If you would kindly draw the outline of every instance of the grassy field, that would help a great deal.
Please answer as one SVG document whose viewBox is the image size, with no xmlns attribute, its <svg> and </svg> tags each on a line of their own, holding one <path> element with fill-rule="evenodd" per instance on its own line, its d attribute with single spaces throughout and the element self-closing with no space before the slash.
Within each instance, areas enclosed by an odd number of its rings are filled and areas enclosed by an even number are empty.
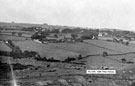
<svg viewBox="0 0 135 86">
<path fill-rule="evenodd" d="M 83 55 L 87 55 L 96 54 L 101 54 L 105 51 L 109 51 L 107 52 L 112 54 L 116 53 L 117 53 L 117 52 L 109 50 L 95 46 L 86 44 L 84 43 L 77 42 L 75 43 L 63 43 L 53 44 L 53 43 L 49 45 L 56 47 L 57 48 L 58 48 L 66 50 L 70 50 L 70 51 L 79 53 Z"/>
<path fill-rule="evenodd" d="M 103 47 L 107 49 L 115 51 L 121 53 L 131 52 L 135 52 L 135 48 L 131 46 L 128 46 L 117 43 L 104 41 L 98 40 L 86 40 L 85 42 L 91 45 L 99 47 Z"/>
<path fill-rule="evenodd" d="M 44 44 L 38 43 L 34 41 L 30 40 L 27 40 L 23 41 L 15 41 L 13 42 L 15 45 L 20 47 L 23 51 L 26 50 L 33 51 L 37 51 L 42 57 L 46 56 L 47 58 L 54 57 L 54 58 L 63 60 L 69 56 L 72 57 L 76 57 L 80 54 L 84 56 L 90 55 L 93 54 L 101 54 L 105 51 L 109 54 L 116 54 L 130 52 L 134 52 L 135 50 L 135 48 L 133 47 L 120 44 L 112 42 L 110 42 L 99 40 L 85 40 L 83 44 L 83 42 L 67 43 L 50 43 Z M 88 68 L 93 66 L 98 67 L 98 68 L 102 66 L 106 66 L 118 68 L 124 67 L 126 66 L 121 66 L 124 64 L 122 63 L 121 62 L 121 58 L 125 58 L 129 61 L 134 61 L 135 59 L 134 60 L 135 55 L 133 54 L 127 54 L 127 55 L 109 56 L 105 58 L 101 56 L 92 56 L 85 59 L 84 60 L 86 63 L 88 67 Z"/>
<path fill-rule="evenodd" d="M 20 47 L 23 50 L 38 51 L 41 56 L 52 57 L 58 58 L 60 59 L 64 59 L 64 58 L 69 56 L 74 57 L 79 56 L 77 55 L 82 54 L 84 56 L 94 54 L 101 54 L 105 51 L 106 51 L 111 54 L 115 54 L 119 53 L 111 50 L 109 50 L 102 48 L 96 46 L 90 45 L 83 43 L 78 42 L 74 43 L 54 43 L 42 44 L 32 41 L 14 41 L 14 43 L 15 45 Z"/>
<path fill-rule="evenodd" d="M 0 51 L 11 51 L 11 47 L 10 49 L 4 42 L 0 42 Z"/>
<path fill-rule="evenodd" d="M 21 49 L 24 50 L 31 50 L 39 52 L 40 55 L 48 57 L 54 57 L 60 59 L 65 59 L 65 57 L 70 56 L 76 56 L 80 54 L 83 54 L 81 55 L 85 56 L 93 54 L 101 54 L 105 51 L 109 53 L 110 54 L 114 54 L 130 52 L 134 52 L 135 48 L 134 48 L 130 46 L 123 45 L 115 43 L 108 42 L 99 40 L 88 40 L 83 43 L 78 42 L 74 43 L 54 43 L 42 44 L 31 41 L 25 41 L 21 42 L 17 41 L 13 43 L 15 43 L 15 45 L 20 46 Z M 110 56 L 106 57 L 98 56 L 91 56 L 82 60 L 86 62 L 88 68 L 96 67 L 94 68 L 97 69 L 98 69 L 103 66 L 111 67 L 115 69 L 123 69 L 128 66 L 129 66 L 129 64 L 125 64 L 121 62 L 122 57 L 127 59 L 127 61 L 135 61 L 134 56 L 135 58 L 135 55 L 133 54 L 128 54 L 126 55 Z"/>
<path fill-rule="evenodd" d="M 113 60 L 112 60 L 108 58 L 105 58 L 101 56 L 93 56 L 85 59 L 87 63 L 86 63 L 88 68 L 92 68 L 93 67 L 95 69 L 99 69 L 103 66 L 112 67 L 116 69 L 121 67 L 122 65 L 123 64 L 117 61 Z"/>
<path fill-rule="evenodd" d="M 17 47 L 18 46 L 23 50 L 37 51 L 41 56 L 51 57 L 55 57 L 57 59 L 64 59 L 68 57 L 68 56 L 75 57 L 73 56 L 78 56 L 79 54 L 75 52 L 65 50 L 54 47 L 48 44 L 42 44 L 32 41 L 14 41 L 14 43 Z"/>
</svg>

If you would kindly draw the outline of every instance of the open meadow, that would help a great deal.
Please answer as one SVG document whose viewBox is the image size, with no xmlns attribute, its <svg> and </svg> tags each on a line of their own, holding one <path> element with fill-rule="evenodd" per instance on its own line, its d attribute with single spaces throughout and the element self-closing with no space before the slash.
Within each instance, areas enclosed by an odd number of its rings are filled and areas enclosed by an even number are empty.
<svg viewBox="0 0 135 86">
<path fill-rule="evenodd" d="M 67 58 L 68 56 L 70 57 L 74 57 L 80 54 L 84 56 L 90 55 L 93 54 L 101 54 L 105 51 L 106 51 L 110 54 L 114 54 L 119 53 L 111 50 L 108 50 L 103 48 L 91 45 L 90 45 L 83 43 L 78 42 L 74 43 L 50 43 L 44 44 L 38 43 L 34 41 L 29 41 L 29 40 L 27 41 L 14 41 L 14 43 L 15 45 L 20 47 L 23 51 L 26 50 L 32 51 L 36 51 L 42 56 L 50 57 L 59 58 Z"/>
<path fill-rule="evenodd" d="M 110 50 L 115 51 L 119 53 L 123 53 L 134 52 L 135 51 L 135 47 L 123 45 L 118 43 L 110 42 L 99 40 L 85 40 L 85 42 L 91 45 L 104 48 Z"/>
<path fill-rule="evenodd" d="M 36 51 L 43 57 L 47 57 L 48 58 L 53 57 L 57 59 L 62 59 L 60 60 L 67 58 L 68 56 L 71 57 L 75 57 L 79 55 L 79 53 L 66 50 L 57 48 L 53 46 L 52 46 L 49 44 L 43 44 L 32 41 L 14 41 L 14 43 L 15 45 L 20 47 L 22 51 L 23 50 L 24 51 L 25 50 L 32 51 Z"/>
<path fill-rule="evenodd" d="M 4 42 L 0 41 L 0 51 L 12 51 L 12 49 L 7 46 Z"/>
</svg>

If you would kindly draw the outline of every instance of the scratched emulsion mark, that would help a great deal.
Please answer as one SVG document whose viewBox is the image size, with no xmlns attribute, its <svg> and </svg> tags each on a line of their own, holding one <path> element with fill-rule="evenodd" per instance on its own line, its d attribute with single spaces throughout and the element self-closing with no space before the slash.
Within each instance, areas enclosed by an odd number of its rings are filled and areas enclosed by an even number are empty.
<svg viewBox="0 0 135 86">
<path fill-rule="evenodd" d="M 11 63 L 9 56 L 8 58 L 8 62 L 10 67 L 12 80 L 11 81 L 11 86 L 18 86 L 17 83 L 17 81 L 15 77 L 14 70 L 13 72 L 13 67 Z"/>
</svg>

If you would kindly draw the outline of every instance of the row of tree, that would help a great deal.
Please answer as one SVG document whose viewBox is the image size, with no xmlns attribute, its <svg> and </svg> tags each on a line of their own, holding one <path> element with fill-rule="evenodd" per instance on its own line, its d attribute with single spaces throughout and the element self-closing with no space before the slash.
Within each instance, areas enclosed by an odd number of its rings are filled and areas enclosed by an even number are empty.
<svg viewBox="0 0 135 86">
<path fill-rule="evenodd" d="M 15 58 L 20 58 L 33 57 L 39 56 L 39 54 L 37 52 L 33 51 L 27 51 L 29 50 L 22 51 L 19 46 L 15 46 L 11 40 L 9 40 L 5 43 L 13 50 L 11 52 L 5 51 L 2 52 L 3 51 L 1 51 L 3 54 L 4 55 L 8 55 Z"/>
<path fill-rule="evenodd" d="M 42 61 L 53 62 L 59 62 L 61 61 L 53 58 L 54 57 L 48 58 L 44 57 L 44 58 L 39 57 L 41 58 L 38 57 L 34 58 L 38 61 Z"/>
<path fill-rule="evenodd" d="M 45 58 L 38 57 L 34 58 L 38 61 L 42 61 L 53 62 L 68 62 L 75 61 L 77 59 L 82 59 L 82 55 L 80 55 L 76 58 L 71 57 L 67 57 L 64 61 L 58 60 L 52 57 L 50 58 L 43 57 Z"/>
</svg>

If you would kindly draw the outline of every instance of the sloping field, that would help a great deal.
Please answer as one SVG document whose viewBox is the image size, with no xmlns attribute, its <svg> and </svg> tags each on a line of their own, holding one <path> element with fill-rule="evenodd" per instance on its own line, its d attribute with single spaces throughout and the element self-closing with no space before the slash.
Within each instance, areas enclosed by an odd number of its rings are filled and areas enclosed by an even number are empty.
<svg viewBox="0 0 135 86">
<path fill-rule="evenodd" d="M 75 52 L 65 50 L 54 47 L 48 44 L 42 44 L 32 41 L 14 41 L 14 43 L 17 47 L 18 46 L 23 50 L 37 51 L 41 56 L 51 57 L 55 57 L 57 59 L 61 59 L 61 60 L 68 57 L 68 56 L 72 57 L 80 55 L 79 54 Z"/>
<path fill-rule="evenodd" d="M 103 47 L 107 49 L 108 49 L 121 53 L 131 52 L 135 52 L 135 48 L 131 46 L 128 46 L 116 43 L 112 42 L 103 41 L 99 40 L 86 40 L 84 41 L 90 45 L 96 46 L 99 47 Z"/>
<path fill-rule="evenodd" d="M 0 51 L 11 51 L 11 47 L 10 49 L 6 44 L 3 43 L 5 42 L 0 42 Z"/>
<path fill-rule="evenodd" d="M 92 56 L 88 58 L 86 58 L 87 63 L 86 63 L 88 68 L 89 68 L 93 67 L 94 69 L 94 67 L 98 69 L 103 66 L 112 67 L 116 68 L 120 68 L 122 65 L 123 64 L 117 61 L 113 60 L 112 60 L 108 58 L 106 58 L 99 56 Z"/>
<path fill-rule="evenodd" d="M 112 54 L 116 54 L 117 52 L 110 50 L 109 50 L 102 48 L 91 45 L 90 45 L 83 43 L 78 42 L 74 43 L 61 43 L 53 44 L 55 43 L 50 44 L 48 44 L 57 48 L 59 48 L 65 50 L 69 50 L 70 51 L 79 53 L 85 55 L 97 54 L 101 54 L 105 51 L 107 51 L 107 52 Z"/>
<path fill-rule="evenodd" d="M 135 62 L 135 54 L 126 54 L 124 55 L 118 55 L 114 56 L 116 55 L 112 56 L 108 56 L 107 58 L 115 59 L 116 60 L 121 61 L 122 58 L 124 58 L 128 61 Z"/>
<path fill-rule="evenodd" d="M 101 48 L 91 45 L 90 45 L 83 43 L 78 43 L 80 42 L 76 43 L 53 43 L 43 44 L 32 41 L 14 41 L 14 43 L 15 45 L 20 47 L 23 50 L 37 51 L 42 56 L 50 57 L 54 57 L 62 59 L 62 58 L 64 59 L 63 57 L 67 58 L 68 56 L 72 57 L 77 56 L 80 54 L 82 54 L 84 56 L 92 54 L 102 54 L 102 52 L 107 51 L 109 52 L 107 53 L 116 54 L 117 52 L 109 50 L 108 50 Z"/>
</svg>

